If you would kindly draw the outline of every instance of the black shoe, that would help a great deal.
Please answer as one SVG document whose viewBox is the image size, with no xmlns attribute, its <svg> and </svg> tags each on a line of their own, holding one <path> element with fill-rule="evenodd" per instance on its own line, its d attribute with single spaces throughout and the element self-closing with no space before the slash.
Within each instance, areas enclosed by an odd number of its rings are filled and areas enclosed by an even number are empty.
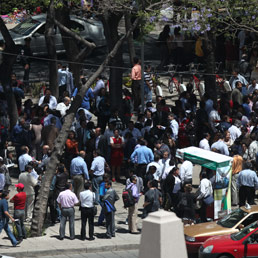
<svg viewBox="0 0 258 258">
<path fill-rule="evenodd" d="M 142 233 L 138 231 L 136 232 L 130 232 L 130 234 L 134 234 L 137 235 Z"/>
<path fill-rule="evenodd" d="M 94 239 L 96 238 L 92 237 L 88 239 L 90 240 L 88 241 L 91 241 L 96 240 Z"/>
<path fill-rule="evenodd" d="M 115 237 L 115 234 L 112 234 L 112 237 Z"/>
<path fill-rule="evenodd" d="M 70 237 L 70 240 L 74 240 L 76 238 L 74 237 Z"/>
<path fill-rule="evenodd" d="M 59 237 L 59 240 L 64 240 L 64 237 Z"/>
<path fill-rule="evenodd" d="M 107 239 L 111 239 L 113 237 L 106 235 L 105 238 Z"/>
</svg>

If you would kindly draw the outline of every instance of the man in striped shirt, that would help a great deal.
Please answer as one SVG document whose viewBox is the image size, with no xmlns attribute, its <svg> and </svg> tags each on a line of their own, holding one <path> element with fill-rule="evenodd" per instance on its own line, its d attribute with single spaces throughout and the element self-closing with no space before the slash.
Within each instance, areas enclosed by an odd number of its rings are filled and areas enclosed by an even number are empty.
<svg viewBox="0 0 258 258">
<path fill-rule="evenodd" d="M 147 65 L 145 68 L 144 77 L 144 88 L 146 103 L 148 102 L 152 102 L 152 91 L 153 83 L 151 73 L 151 65 Z"/>
</svg>

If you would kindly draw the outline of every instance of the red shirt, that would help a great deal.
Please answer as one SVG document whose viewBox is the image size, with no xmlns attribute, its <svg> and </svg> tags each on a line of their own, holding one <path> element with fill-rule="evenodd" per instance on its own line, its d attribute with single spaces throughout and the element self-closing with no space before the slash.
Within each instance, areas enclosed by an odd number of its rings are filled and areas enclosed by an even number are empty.
<svg viewBox="0 0 258 258">
<path fill-rule="evenodd" d="M 14 210 L 24 210 L 25 208 L 26 197 L 26 193 L 24 192 L 20 192 L 16 194 L 12 199 L 14 202 Z"/>
</svg>

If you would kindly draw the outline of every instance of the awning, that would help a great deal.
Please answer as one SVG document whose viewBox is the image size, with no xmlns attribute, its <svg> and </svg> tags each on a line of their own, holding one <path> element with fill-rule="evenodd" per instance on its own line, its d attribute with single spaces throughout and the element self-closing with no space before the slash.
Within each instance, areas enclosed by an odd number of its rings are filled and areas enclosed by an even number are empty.
<svg viewBox="0 0 258 258">
<path fill-rule="evenodd" d="M 204 150 L 200 148 L 194 147 L 186 147 L 188 148 L 178 149 L 177 148 L 176 157 L 180 158 L 184 160 L 188 160 L 195 164 L 198 164 L 204 167 L 214 170 L 221 167 L 229 166 L 232 159 L 231 157 L 213 152 L 211 151 Z"/>
</svg>

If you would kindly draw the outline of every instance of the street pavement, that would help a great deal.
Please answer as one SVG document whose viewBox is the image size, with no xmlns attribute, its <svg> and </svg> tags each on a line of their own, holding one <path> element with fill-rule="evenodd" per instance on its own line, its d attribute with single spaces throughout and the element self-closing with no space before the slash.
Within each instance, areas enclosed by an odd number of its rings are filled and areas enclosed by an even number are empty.
<svg viewBox="0 0 258 258">
<path fill-rule="evenodd" d="M 43 236 L 34 238 L 27 238 L 17 247 L 12 247 L 10 241 L 4 232 L 1 233 L 0 238 L 0 255 L 5 255 L 17 257 L 38 257 L 58 255 L 66 255 L 70 257 L 69 255 L 81 253 L 84 255 L 89 253 L 114 252 L 120 251 L 135 250 L 139 249 L 141 235 L 128 234 L 128 227 L 125 223 L 127 216 L 127 210 L 123 209 L 123 204 L 121 196 L 124 188 L 124 185 L 120 183 L 114 183 L 113 187 L 117 192 L 120 198 L 116 205 L 117 210 L 115 218 L 116 224 L 116 237 L 109 239 L 103 238 L 106 231 L 105 226 L 94 226 L 95 240 L 91 241 L 86 240 L 84 241 L 80 240 L 80 232 L 81 224 L 79 208 L 75 207 L 75 240 L 69 240 L 69 228 L 66 224 L 66 238 L 62 241 L 58 240 L 59 232 L 59 224 L 55 224 L 54 226 L 50 226 L 50 222 L 47 217 L 45 230 Z M 140 217 L 141 214 L 144 197 L 141 197 L 139 202 L 138 225 L 140 231 L 142 227 L 142 221 Z M 194 166 L 194 171 L 193 184 L 198 186 L 199 182 L 198 176 L 200 171 L 200 166 Z M 10 194 L 11 198 L 16 192 L 14 186 L 17 182 L 17 176 L 12 178 L 13 180 L 13 184 L 10 188 Z M 101 209 L 98 206 L 98 213 L 94 220 L 96 223 Z M 13 213 L 13 207 L 11 203 L 9 206 L 11 215 Z M 86 235 L 88 238 L 88 227 L 86 230 Z M 93 256 L 89 256 L 89 258 L 96 258 Z M 30 226 L 27 222 L 26 227 Z M 97 258 L 102 256 L 96 256 Z"/>
</svg>

